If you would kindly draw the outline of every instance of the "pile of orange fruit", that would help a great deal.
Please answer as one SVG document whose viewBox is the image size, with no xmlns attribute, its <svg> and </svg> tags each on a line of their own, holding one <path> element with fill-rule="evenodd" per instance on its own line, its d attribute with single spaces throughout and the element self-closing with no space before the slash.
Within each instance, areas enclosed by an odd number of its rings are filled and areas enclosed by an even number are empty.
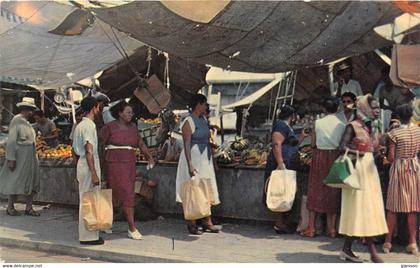
<svg viewBox="0 0 420 268">
<path fill-rule="evenodd" d="M 59 144 L 57 147 L 53 148 L 42 148 L 36 151 L 39 157 L 48 158 L 68 158 L 72 156 L 72 149 L 71 145 Z"/>
</svg>

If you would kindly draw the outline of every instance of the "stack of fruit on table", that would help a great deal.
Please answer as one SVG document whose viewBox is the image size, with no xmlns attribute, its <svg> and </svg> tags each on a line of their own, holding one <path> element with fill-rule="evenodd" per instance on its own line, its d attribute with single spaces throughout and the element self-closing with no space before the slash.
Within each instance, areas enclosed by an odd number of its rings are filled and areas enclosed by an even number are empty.
<svg viewBox="0 0 420 268">
<path fill-rule="evenodd" d="M 72 156 L 72 149 L 71 145 L 60 144 L 56 147 L 52 148 L 48 146 L 45 142 L 42 137 L 38 136 L 37 135 L 36 142 L 36 146 L 37 154 L 39 158 L 54 159 L 64 159 L 71 158 Z"/>
<path fill-rule="evenodd" d="M 161 119 L 160 118 L 157 118 L 153 119 L 141 119 L 139 120 L 145 123 L 152 124 L 159 124 L 161 123 Z"/>
<path fill-rule="evenodd" d="M 216 158 L 219 164 L 228 164 L 239 165 L 254 166 L 265 167 L 266 163 L 270 146 L 267 146 L 260 142 L 256 139 L 249 139 L 241 137 L 236 137 L 234 142 L 227 148 L 223 149 L 218 153 Z"/>
</svg>

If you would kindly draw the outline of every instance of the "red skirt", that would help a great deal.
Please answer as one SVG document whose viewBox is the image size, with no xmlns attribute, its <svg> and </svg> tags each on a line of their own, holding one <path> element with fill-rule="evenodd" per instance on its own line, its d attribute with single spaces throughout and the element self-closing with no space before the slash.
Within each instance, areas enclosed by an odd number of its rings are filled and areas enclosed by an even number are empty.
<svg viewBox="0 0 420 268">
<path fill-rule="evenodd" d="M 307 209 L 320 213 L 337 214 L 339 211 L 341 204 L 341 189 L 329 187 L 322 182 L 328 174 L 333 162 L 337 159 L 340 154 L 339 150 L 323 150 L 315 149 L 313 152 L 313 156 L 308 182 Z"/>
<path fill-rule="evenodd" d="M 112 188 L 113 207 L 135 207 L 135 197 L 134 186 L 136 175 L 136 168 L 135 161 L 128 161 L 114 162 L 106 161 L 106 172 L 108 184 L 108 188 Z"/>
</svg>

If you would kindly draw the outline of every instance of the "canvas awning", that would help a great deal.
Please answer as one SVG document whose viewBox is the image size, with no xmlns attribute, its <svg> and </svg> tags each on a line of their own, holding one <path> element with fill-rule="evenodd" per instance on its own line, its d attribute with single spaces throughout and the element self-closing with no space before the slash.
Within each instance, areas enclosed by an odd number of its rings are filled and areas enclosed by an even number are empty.
<svg viewBox="0 0 420 268">
<path fill-rule="evenodd" d="M 375 27 L 390 23 L 403 12 L 393 2 L 375 1 L 232 1 L 223 8 L 218 9 L 217 6 L 211 6 L 212 11 L 202 17 L 192 17 L 187 11 L 192 9 L 191 4 L 197 9 L 208 9 L 202 1 L 191 1 L 187 4 L 175 3 L 175 8 L 156 1 L 135 1 L 130 3 L 110 8 L 97 8 L 94 13 L 102 20 L 137 39 L 165 52 L 192 61 L 234 71 L 274 73 L 300 69 L 311 66 L 318 66 L 337 59 L 361 54 L 393 44 L 373 31 Z"/>
<path fill-rule="evenodd" d="M 132 54 L 136 49 L 144 45 L 143 43 L 130 37 L 126 34 L 118 31 L 113 31 L 109 25 L 97 19 L 79 35 L 70 36 L 53 34 L 48 31 L 56 28 L 70 13 L 77 9 L 73 6 L 52 1 L 2 1 L 0 7 L 0 80 L 21 84 L 34 85 L 39 88 L 56 88 L 60 86 L 69 84 L 93 75 L 99 71 L 106 69 L 123 58 L 115 45 L 120 43 L 128 55 Z"/>
<path fill-rule="evenodd" d="M 260 89 L 251 94 L 244 98 L 234 103 L 228 105 L 222 106 L 222 109 L 226 110 L 235 108 L 236 107 L 249 105 L 254 102 L 256 101 L 267 93 L 280 82 L 285 76 L 286 75 L 282 73 L 281 75 Z"/>
</svg>

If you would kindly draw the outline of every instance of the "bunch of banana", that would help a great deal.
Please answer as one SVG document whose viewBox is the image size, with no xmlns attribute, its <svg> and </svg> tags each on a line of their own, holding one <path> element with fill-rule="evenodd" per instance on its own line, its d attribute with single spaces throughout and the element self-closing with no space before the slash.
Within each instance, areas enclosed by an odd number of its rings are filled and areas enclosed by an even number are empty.
<svg viewBox="0 0 420 268">
<path fill-rule="evenodd" d="M 260 158 L 258 165 L 261 166 L 265 166 L 267 162 L 268 156 L 268 152 L 263 152 Z"/>
<path fill-rule="evenodd" d="M 236 137 L 234 142 L 232 143 L 231 148 L 237 151 L 242 151 L 248 148 L 250 144 L 249 140 L 242 137 Z"/>
</svg>

